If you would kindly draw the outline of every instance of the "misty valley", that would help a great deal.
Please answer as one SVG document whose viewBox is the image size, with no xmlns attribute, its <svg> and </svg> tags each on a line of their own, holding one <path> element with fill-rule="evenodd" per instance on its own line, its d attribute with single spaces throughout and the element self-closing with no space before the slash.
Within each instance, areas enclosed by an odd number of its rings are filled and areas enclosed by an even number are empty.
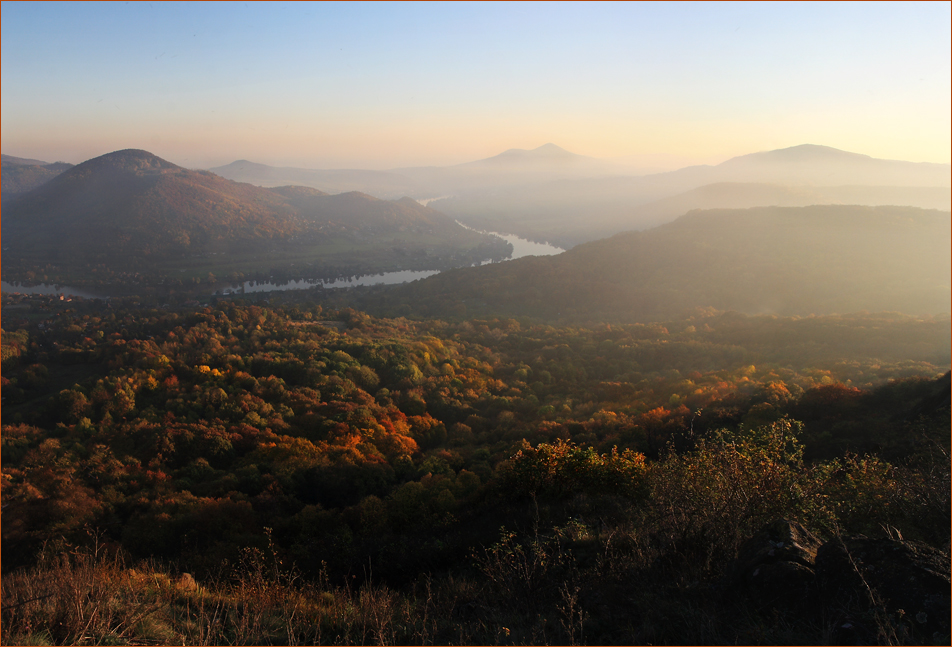
<svg viewBox="0 0 952 647">
<path fill-rule="evenodd" d="M 222 285 L 212 295 L 247 294 L 261 292 L 322 288 L 346 288 L 359 286 L 394 285 L 415 281 L 437 274 L 441 270 L 396 270 L 394 271 L 368 275 L 294 279 L 279 283 L 268 281 L 245 281 L 241 283 L 233 283 L 221 282 L 213 286 Z M 559 253 L 565 250 L 543 243 L 532 242 L 514 235 L 501 234 L 494 232 L 477 232 L 481 234 L 488 234 L 503 239 L 511 246 L 512 251 L 506 258 L 478 261 L 473 265 L 481 265 L 485 262 L 501 262 L 533 255 L 551 255 Z M 58 295 L 73 297 L 108 299 L 107 294 L 94 294 L 72 287 L 45 283 L 33 284 L 25 284 L 18 282 L 9 284 L 4 281 L 1 288 L 5 292 L 15 292 L 25 294 Z"/>
<path fill-rule="evenodd" d="M 649 173 L 548 145 L 457 165 L 360 170 L 280 167 L 244 160 L 208 169 L 189 169 L 142 150 L 120 150 L 77 164 L 2 157 L 2 643 L 13 644 L 944 644 L 950 643 L 950 365 L 952 361 L 952 222 L 949 165 L 885 160 L 813 144 L 745 155 L 716 164 Z"/>
</svg>

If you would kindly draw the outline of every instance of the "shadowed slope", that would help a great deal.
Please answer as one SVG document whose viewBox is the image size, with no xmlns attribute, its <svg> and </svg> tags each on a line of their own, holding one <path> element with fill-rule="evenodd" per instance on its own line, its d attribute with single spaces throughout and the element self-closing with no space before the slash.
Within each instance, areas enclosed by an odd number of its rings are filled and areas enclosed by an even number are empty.
<svg viewBox="0 0 952 647">
<path fill-rule="evenodd" d="M 503 241 L 464 229 L 444 215 L 407 198 L 393 203 L 355 192 L 332 196 L 308 187 L 263 188 L 228 180 L 206 171 L 189 171 L 142 150 L 123 150 L 90 160 L 73 168 L 40 187 L 5 204 L 3 223 L 4 243 L 10 263 L 29 265 L 53 263 L 66 268 L 98 263 L 113 269 L 144 269 L 164 267 L 187 258 L 223 255 L 215 260 L 215 271 L 223 271 L 230 262 L 243 262 L 249 255 L 267 257 L 273 266 L 334 256 L 335 262 L 356 261 L 355 254 L 364 254 L 358 265 L 378 266 L 380 252 L 392 254 L 394 245 L 401 245 L 399 254 L 413 254 L 424 264 L 428 254 L 452 259 L 462 252 L 461 264 L 505 254 Z"/>
<path fill-rule="evenodd" d="M 672 223 L 648 231 L 627 233 L 582 245 L 555 257 L 526 258 L 501 265 L 450 271 L 402 289 L 392 298 L 413 304 L 420 314 L 436 315 L 457 313 L 480 314 L 526 315 L 560 319 L 641 321 L 665 319 L 699 307 L 755 313 L 799 314 L 894 310 L 912 314 L 948 313 L 950 298 L 950 213 L 905 207 L 820 206 L 799 208 L 776 207 L 691 212 Z"/>
<path fill-rule="evenodd" d="M 226 180 L 207 172 L 186 170 L 144 151 L 123 150 L 84 162 L 8 205 L 3 222 L 4 238 L 26 253 L 74 254 L 78 252 L 93 257 L 112 254 L 145 255 L 193 251 L 221 251 L 267 239 L 280 238 L 304 231 L 304 224 L 280 196 L 259 188 Z"/>
</svg>

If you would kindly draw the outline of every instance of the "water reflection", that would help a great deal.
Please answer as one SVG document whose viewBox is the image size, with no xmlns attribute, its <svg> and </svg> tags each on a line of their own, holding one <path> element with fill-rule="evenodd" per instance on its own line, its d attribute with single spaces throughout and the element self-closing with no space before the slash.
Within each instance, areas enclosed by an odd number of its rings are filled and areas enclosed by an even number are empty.
<svg viewBox="0 0 952 647">
<path fill-rule="evenodd" d="M 4 281 L 0 281 L 0 291 L 9 293 L 34 294 L 52 296 L 78 297 L 94 299 L 108 299 L 108 297 L 90 293 L 82 290 L 66 286 L 43 284 L 25 286 L 18 282 L 10 283 Z"/>
<path fill-rule="evenodd" d="M 259 281 L 247 281 L 240 285 L 234 285 L 220 289 L 215 294 L 225 295 L 257 293 L 261 292 L 310 289 L 320 286 L 326 289 L 379 285 L 394 285 L 422 279 L 439 273 L 439 270 L 404 270 L 372 275 L 331 279 L 302 279 L 279 284 Z M 105 299 L 109 298 L 71 287 L 43 284 L 27 286 L 17 283 L 2 282 L 0 288 L 4 292 L 57 296 Z M 529 256 L 556 255 L 565 250 L 548 244 L 532 242 L 514 235 L 492 232 L 480 232 L 500 237 L 513 245 L 513 254 L 503 262 Z M 467 229 L 471 228 L 459 223 Z M 486 260 L 482 264 L 492 262 Z"/>
<path fill-rule="evenodd" d="M 466 229 L 482 234 L 495 236 L 503 239 L 510 243 L 513 247 L 513 252 L 511 256 L 504 260 L 513 260 L 527 256 L 543 256 L 556 255 L 565 251 L 565 250 L 547 243 L 539 243 L 527 240 L 516 235 L 496 232 L 488 232 L 472 228 L 457 220 L 456 223 Z"/>
<path fill-rule="evenodd" d="M 386 285 L 400 284 L 413 281 L 437 274 L 439 270 L 430 270 L 420 271 L 405 270 L 372 275 L 331 279 L 312 279 L 296 280 L 280 284 L 266 282 L 246 281 L 240 286 L 234 286 L 222 289 L 219 293 L 225 295 L 233 294 L 291 290 L 308 289 L 320 286 L 324 288 L 344 288 L 357 286 Z"/>
<path fill-rule="evenodd" d="M 513 235 L 494 232 L 483 232 L 502 238 L 513 245 L 513 253 L 508 260 L 513 260 L 527 256 L 543 256 L 556 255 L 565 251 L 564 249 L 545 243 L 538 243 Z"/>
</svg>

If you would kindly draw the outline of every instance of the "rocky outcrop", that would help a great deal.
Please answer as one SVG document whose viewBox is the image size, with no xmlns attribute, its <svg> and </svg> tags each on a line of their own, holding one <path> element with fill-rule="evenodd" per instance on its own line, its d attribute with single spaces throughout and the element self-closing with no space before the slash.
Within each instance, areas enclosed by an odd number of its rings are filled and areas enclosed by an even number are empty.
<svg viewBox="0 0 952 647">
<path fill-rule="evenodd" d="M 741 547 L 735 564 L 734 575 L 735 582 L 747 588 L 751 595 L 767 604 L 799 604 L 807 600 L 813 591 L 815 582 L 814 566 L 818 549 L 822 542 L 799 523 L 785 520 L 778 520 L 764 527 Z"/>
<path fill-rule="evenodd" d="M 790 613 L 815 615 L 816 624 L 828 626 L 830 641 L 835 644 L 903 643 L 924 644 L 948 643 L 950 634 L 950 562 L 948 554 L 921 542 L 883 538 L 871 539 L 865 536 L 839 537 L 824 543 L 797 522 L 780 519 L 764 527 L 741 547 L 733 569 L 733 581 L 751 601 Z"/>
<path fill-rule="evenodd" d="M 920 542 L 888 539 L 871 539 L 864 536 L 836 538 L 823 545 L 818 552 L 815 563 L 819 590 L 823 598 L 845 612 L 879 611 L 892 619 L 896 633 L 906 633 L 927 641 L 950 636 L 950 562 L 949 555 Z"/>
</svg>

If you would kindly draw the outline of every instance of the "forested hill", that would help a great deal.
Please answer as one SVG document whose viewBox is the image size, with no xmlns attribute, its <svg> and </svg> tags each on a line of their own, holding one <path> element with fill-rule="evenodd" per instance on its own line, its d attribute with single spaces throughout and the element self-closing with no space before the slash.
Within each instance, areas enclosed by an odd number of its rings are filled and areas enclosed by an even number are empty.
<svg viewBox="0 0 952 647">
<path fill-rule="evenodd" d="M 435 249 L 444 254 L 503 242 L 462 228 L 446 216 L 410 200 L 391 202 L 356 193 L 330 196 L 316 190 L 302 187 L 263 188 L 228 180 L 206 171 L 187 170 L 142 150 L 123 150 L 92 159 L 68 170 L 38 188 L 5 203 L 3 223 L 4 246 L 11 262 L 52 264 L 76 268 L 93 262 L 114 269 L 146 269 L 163 267 L 185 258 L 234 255 L 235 263 L 245 262 L 248 254 L 272 254 L 278 263 L 282 254 L 293 252 L 305 260 L 359 245 L 370 250 L 393 247 L 400 234 L 422 248 Z"/>
<path fill-rule="evenodd" d="M 306 228 L 303 221 L 282 197 L 260 188 L 228 181 L 207 172 L 189 171 L 144 151 L 122 150 L 84 162 L 9 204 L 4 210 L 3 231 L 5 244 L 26 255 L 48 254 L 54 259 L 76 255 L 120 261 L 124 255 L 162 256 L 196 250 L 225 251 L 237 242 L 251 243 L 303 233 Z"/>
<path fill-rule="evenodd" d="M 742 210 L 692 211 L 670 224 L 642 232 L 630 232 L 580 246 L 558 256 L 526 258 L 504 264 L 446 272 L 359 305 L 387 312 L 411 311 L 424 316 L 526 315 L 561 320 L 651 321 L 677 316 L 697 308 L 794 315 L 872 311 L 899 311 L 911 314 L 948 313 L 950 301 L 950 213 L 906 207 L 813 206 L 800 208 L 765 207 Z"/>
<path fill-rule="evenodd" d="M 283 197 L 309 223 L 323 226 L 336 224 L 342 227 L 368 231 L 417 231 L 453 235 L 466 230 L 436 210 L 424 206 L 409 197 L 398 200 L 382 200 L 361 192 L 355 191 L 333 195 L 311 188 L 298 186 L 286 186 L 270 189 Z"/>
<path fill-rule="evenodd" d="M 2 158 L 0 170 L 0 178 L 2 178 L 2 197 L 4 201 L 33 189 L 45 183 L 74 165 L 64 162 L 47 163 L 42 161 L 16 157 L 4 154 Z"/>
</svg>

